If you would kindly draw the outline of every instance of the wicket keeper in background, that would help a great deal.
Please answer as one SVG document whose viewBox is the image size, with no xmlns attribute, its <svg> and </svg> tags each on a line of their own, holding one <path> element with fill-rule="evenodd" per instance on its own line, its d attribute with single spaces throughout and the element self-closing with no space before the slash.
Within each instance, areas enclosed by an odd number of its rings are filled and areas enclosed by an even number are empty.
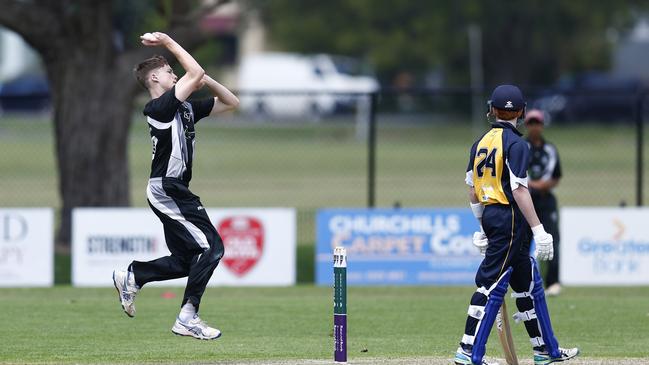
<svg viewBox="0 0 649 365">
<path fill-rule="evenodd" d="M 163 223 L 166 243 L 171 255 L 147 262 L 133 261 L 127 270 L 115 270 L 112 278 L 124 311 L 130 318 L 135 315 L 134 301 L 138 292 L 146 283 L 188 277 L 179 315 L 172 328 L 172 333 L 202 339 L 215 339 L 222 335 L 220 331 L 207 325 L 198 315 L 201 298 L 214 271 L 224 254 L 223 242 L 209 218 L 199 198 L 189 190 L 195 144 L 195 124 L 202 118 L 236 108 L 240 101 L 229 90 L 208 76 L 194 58 L 169 36 L 162 32 L 144 34 L 141 39 L 144 46 L 163 46 L 174 55 L 186 73 L 181 78 L 177 77 L 164 57 L 154 56 L 138 64 L 134 70 L 137 80 L 149 92 L 151 99 L 144 108 L 153 145 L 151 172 L 146 191 L 148 202 L 153 211 Z M 206 85 L 214 97 L 198 101 L 187 101 L 188 96 Z"/>
<path fill-rule="evenodd" d="M 490 130 L 472 145 L 465 181 L 469 187 L 468 194 L 472 211 L 480 223 L 481 231 L 474 234 L 473 242 L 485 257 L 477 271 L 475 281 L 478 288 L 471 298 L 464 333 L 454 359 L 456 365 L 488 365 L 483 359 L 488 337 L 509 285 L 511 285 L 518 310 L 514 315 L 514 320 L 524 322 L 533 348 L 535 365 L 542 365 L 568 360 L 577 356 L 580 351 L 576 348 L 568 349 L 560 348 L 552 330 L 549 314 L 545 300 L 542 279 L 539 274 L 535 258 L 530 256 L 530 227 L 536 243 L 535 256 L 541 260 L 550 260 L 553 255 L 552 236 L 545 231 L 536 214 L 528 188 L 529 146 L 516 128 L 518 119 L 524 117 L 525 103 L 521 91 L 514 85 L 501 85 L 494 90 L 489 105 L 489 114 L 495 118 Z"/>
<path fill-rule="evenodd" d="M 562 175 L 560 160 L 557 148 L 543 138 L 544 122 L 544 113 L 539 110 L 530 110 L 525 117 L 525 124 L 527 131 L 527 141 L 530 148 L 529 188 L 536 212 L 544 227 L 553 237 L 554 256 L 549 262 L 544 282 L 546 286 L 546 295 L 555 296 L 560 294 L 561 288 L 559 281 L 559 244 L 560 240 L 559 231 L 559 218 L 557 202 L 552 190 L 557 186 Z"/>
</svg>

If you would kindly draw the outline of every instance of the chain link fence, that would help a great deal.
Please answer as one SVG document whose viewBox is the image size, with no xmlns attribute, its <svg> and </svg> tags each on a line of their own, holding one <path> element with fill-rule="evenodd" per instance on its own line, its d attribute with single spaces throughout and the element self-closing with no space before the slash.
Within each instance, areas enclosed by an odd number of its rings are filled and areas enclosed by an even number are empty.
<svg viewBox="0 0 649 365">
<path fill-rule="evenodd" d="M 462 206 L 466 204 L 466 188 L 463 182 L 470 145 L 489 128 L 485 107 L 474 115 L 471 106 L 472 93 L 468 90 L 447 90 L 435 92 L 393 93 L 382 95 L 378 114 L 377 159 L 377 204 L 381 206 L 397 205 L 410 206 Z M 561 109 L 546 111 L 545 139 L 557 146 L 564 176 L 555 190 L 560 204 L 576 206 L 618 206 L 642 204 L 642 193 L 649 185 L 642 177 L 646 159 L 641 158 L 647 153 L 641 148 L 647 136 L 644 126 L 646 97 L 637 95 L 609 95 L 606 107 L 600 93 L 570 95 L 584 105 L 570 110 Z M 528 109 L 547 106 L 547 96 L 532 93 L 528 96 Z M 588 109 L 589 105 L 599 108 L 600 115 Z M 522 124 L 518 129 L 525 134 L 525 128 Z"/>
<path fill-rule="evenodd" d="M 490 127 L 483 111 L 472 114 L 472 92 L 466 89 L 407 92 L 387 92 L 376 96 L 315 93 L 297 94 L 241 94 L 242 108 L 237 113 L 203 120 L 197 126 L 197 145 L 192 189 L 208 207 L 296 207 L 298 211 L 298 240 L 301 245 L 310 245 L 314 239 L 314 213 L 321 207 L 362 207 L 372 203 L 380 207 L 467 206 L 466 189 L 463 181 L 471 143 Z M 637 109 L 621 109 L 609 116 L 600 111 L 609 121 L 579 110 L 562 113 L 553 111 L 553 119 L 545 128 L 544 136 L 558 147 L 564 176 L 555 191 L 561 206 L 605 206 L 636 205 L 641 191 L 649 187 L 646 178 L 638 187 L 638 175 L 646 163 L 639 161 Z M 52 122 L 49 112 L 34 113 L 5 113 L 0 116 L 0 205 L 5 207 L 60 206 Z M 144 117 L 139 112 L 134 114 L 130 137 L 129 156 L 131 183 L 131 201 L 134 206 L 146 206 L 145 189 L 150 167 L 150 140 Z M 531 94 L 529 103 L 550 102 L 544 96 Z M 644 100 L 634 96 L 633 103 L 644 106 Z M 640 136 L 646 142 L 646 127 Z M 600 99 L 595 99 L 595 105 L 605 103 Z"/>
</svg>

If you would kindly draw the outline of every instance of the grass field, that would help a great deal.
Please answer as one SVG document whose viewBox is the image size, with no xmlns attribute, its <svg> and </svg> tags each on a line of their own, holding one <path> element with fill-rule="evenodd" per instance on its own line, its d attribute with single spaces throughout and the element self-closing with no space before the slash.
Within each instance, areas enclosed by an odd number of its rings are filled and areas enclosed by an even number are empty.
<svg viewBox="0 0 649 365">
<path fill-rule="evenodd" d="M 137 302 L 138 317 L 130 320 L 121 311 L 113 288 L 79 289 L 61 285 L 48 289 L 0 289 L 0 301 L 3 323 L 0 333 L 0 363 L 85 363 L 124 364 L 129 363 L 328 364 L 332 356 L 332 289 L 303 285 L 289 288 L 208 288 L 200 314 L 225 332 L 221 340 L 206 342 L 173 336 L 170 331 L 182 293 L 181 289 L 145 288 Z M 305 283 L 313 281 L 314 211 L 321 207 L 366 205 L 366 144 L 358 139 L 352 123 L 294 124 L 229 124 L 208 120 L 198 125 L 197 159 L 192 187 L 207 206 L 285 206 L 298 208 L 298 281 Z M 435 287 L 401 288 L 349 288 L 349 356 L 352 364 L 449 364 L 462 332 L 467 303 L 474 288 Z M 377 175 L 377 203 L 381 206 L 465 206 L 464 168 L 473 134 L 468 124 L 394 123 L 379 116 Z M 564 345 L 581 347 L 585 360 L 573 364 L 649 364 L 649 288 L 567 288 L 561 297 L 548 299 L 557 335 Z M 558 145 L 565 174 L 557 193 L 562 205 L 617 205 L 622 201 L 634 203 L 635 134 L 631 126 L 579 125 L 548 128 L 547 137 Z M 0 206 L 59 206 L 51 123 L 44 118 L 3 117 L 0 121 Z M 144 192 L 150 161 L 150 143 L 143 119 L 136 115 L 130 140 L 131 192 L 133 206 L 145 206 Z M 512 328 L 520 357 L 530 360 L 529 344 L 521 324 Z M 57 260 L 57 283 L 69 280 L 69 256 L 58 255 Z M 502 354 L 495 335 L 488 346 L 488 353 L 500 358 Z M 166 290 L 176 295 L 175 300 L 161 297 Z"/>
<path fill-rule="evenodd" d="M 202 341 L 174 336 L 170 332 L 182 292 L 180 288 L 144 288 L 137 300 L 138 315 L 133 319 L 127 318 L 121 310 L 114 289 L 78 289 L 62 286 L 49 289 L 0 289 L 0 302 L 4 318 L 0 338 L 0 363 L 103 363 L 107 364 L 142 363 L 278 363 L 306 364 L 308 360 L 328 360 L 332 358 L 332 289 L 326 287 L 300 286 L 288 288 L 208 288 L 200 314 L 223 331 L 223 336 L 215 341 Z M 469 287 L 408 287 L 404 288 L 349 288 L 349 357 L 351 363 L 379 363 L 379 359 L 392 359 L 402 364 L 448 363 L 461 336 L 468 301 L 473 290 Z M 548 299 L 557 337 L 564 346 L 580 346 L 584 359 L 614 364 L 616 358 L 636 358 L 634 364 L 649 364 L 649 308 L 647 304 L 649 288 L 567 288 L 562 296 Z M 520 359 L 529 359 L 531 351 L 523 326 L 511 324 Z M 501 359 L 502 353 L 495 332 L 488 343 L 488 354 Z M 166 290 L 176 295 L 174 299 L 161 298 Z"/>
</svg>

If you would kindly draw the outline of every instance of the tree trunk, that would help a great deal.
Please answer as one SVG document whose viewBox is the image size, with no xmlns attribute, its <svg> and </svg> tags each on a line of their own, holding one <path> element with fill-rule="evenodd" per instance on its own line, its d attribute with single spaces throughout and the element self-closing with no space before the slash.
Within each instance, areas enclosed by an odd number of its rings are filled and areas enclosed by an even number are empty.
<svg viewBox="0 0 649 365">
<path fill-rule="evenodd" d="M 110 11 L 83 12 L 80 8 L 79 17 L 70 21 L 71 28 L 64 32 L 64 37 L 57 39 L 58 46 L 53 53 L 44 54 L 54 101 L 54 118 L 60 195 L 62 204 L 61 211 L 61 221 L 56 241 L 59 246 L 69 247 L 71 240 L 71 212 L 74 207 L 129 206 L 128 136 L 135 86 L 131 71 L 132 66 L 116 55 L 112 39 L 112 21 L 104 15 Z"/>
<path fill-rule="evenodd" d="M 125 84 L 119 83 L 114 76 L 118 71 L 105 65 L 95 68 L 82 67 L 77 63 L 94 62 L 101 64 L 102 60 L 93 59 L 92 54 L 77 58 L 79 62 L 68 58 L 58 67 L 62 72 L 58 81 L 53 82 L 53 94 L 59 96 L 55 98 L 55 116 L 56 152 L 59 176 L 59 189 L 62 202 L 61 223 L 57 237 L 57 243 L 67 247 L 71 240 L 71 210 L 75 207 L 110 206 L 129 206 L 129 177 L 127 152 L 128 144 L 128 132 L 131 116 L 133 91 L 132 82 Z"/>
</svg>

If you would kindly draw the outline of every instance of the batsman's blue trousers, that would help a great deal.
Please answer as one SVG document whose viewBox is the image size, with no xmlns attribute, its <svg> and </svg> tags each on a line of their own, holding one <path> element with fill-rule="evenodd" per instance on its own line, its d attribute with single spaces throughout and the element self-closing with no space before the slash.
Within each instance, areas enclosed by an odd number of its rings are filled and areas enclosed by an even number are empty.
<svg viewBox="0 0 649 365">
<path fill-rule="evenodd" d="M 531 230 L 520 210 L 516 205 L 493 204 L 485 206 L 481 223 L 489 242 L 485 257 L 476 274 L 475 280 L 478 290 L 473 295 L 470 303 L 472 307 L 485 307 L 488 297 L 484 295 L 484 289 L 490 288 L 507 269 L 512 266 L 513 270 L 509 283 L 513 291 L 521 293 L 529 290 L 532 279 L 532 266 L 529 255 L 531 236 Z M 465 332 L 461 346 L 467 350 L 471 350 L 476 332 L 476 328 L 480 320 L 469 314 L 466 321 Z M 528 312 L 534 309 L 533 301 L 528 297 L 516 299 L 517 308 L 521 312 Z M 531 339 L 541 338 L 536 319 L 524 322 L 528 333 Z"/>
</svg>

